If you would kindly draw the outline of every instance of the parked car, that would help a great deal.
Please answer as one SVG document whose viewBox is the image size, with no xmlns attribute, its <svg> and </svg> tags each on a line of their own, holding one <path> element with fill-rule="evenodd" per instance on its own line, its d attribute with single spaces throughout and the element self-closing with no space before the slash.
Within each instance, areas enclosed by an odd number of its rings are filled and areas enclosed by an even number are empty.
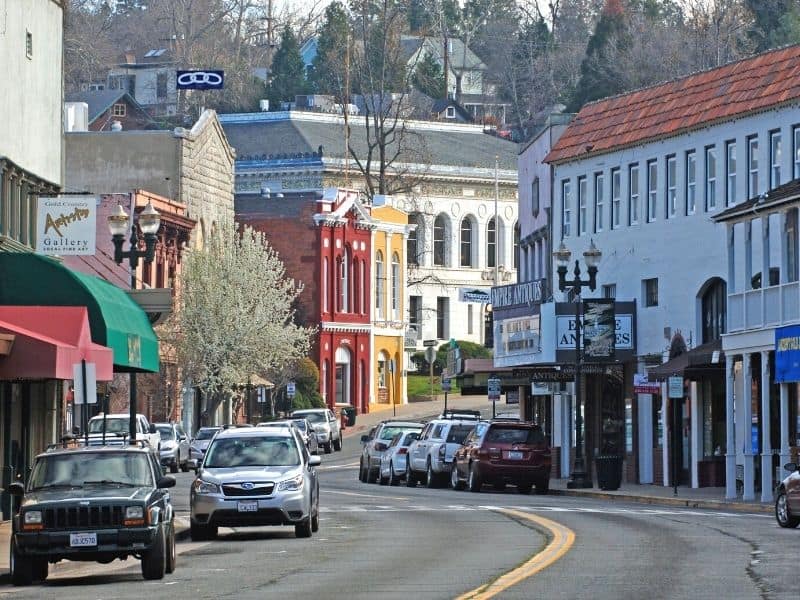
<svg viewBox="0 0 800 600">
<path fill-rule="evenodd" d="M 454 454 L 467 436 L 475 426 L 477 421 L 471 418 L 466 420 L 461 419 L 459 413 L 448 413 L 448 417 L 434 420 L 427 423 L 416 441 L 411 444 L 408 451 L 406 482 L 407 486 L 414 487 L 418 481 L 424 481 L 427 487 L 435 487 L 449 480 Z"/>
<path fill-rule="evenodd" d="M 533 423 L 510 421 L 486 421 L 478 423 L 455 454 L 454 464 L 451 473 L 451 486 L 455 489 L 462 489 L 466 484 L 472 492 L 479 492 L 484 483 L 492 484 L 498 490 L 502 490 L 509 483 L 515 486 L 520 493 L 528 494 L 535 484 L 537 494 L 545 494 L 549 489 L 549 480 L 551 465 L 551 451 L 541 427 Z"/>
<path fill-rule="evenodd" d="M 129 428 L 130 419 L 128 413 L 108 414 L 104 416 L 102 413 L 88 420 L 88 439 L 89 445 L 106 445 L 115 444 L 122 445 L 126 444 L 130 429 Z M 153 450 L 159 451 L 161 437 L 156 429 L 143 414 L 136 414 L 136 440 L 142 440 L 148 443 Z"/>
<path fill-rule="evenodd" d="M 319 528 L 319 484 L 315 467 L 321 463 L 320 457 L 309 454 L 296 427 L 288 425 L 274 428 L 239 428 L 223 430 L 213 438 L 190 490 L 190 533 L 193 540 L 204 540 L 216 537 L 219 526 L 240 527 L 245 526 L 294 525 L 296 537 L 309 537 Z"/>
<path fill-rule="evenodd" d="M 177 473 L 179 468 L 184 472 L 189 471 L 190 450 L 188 437 L 183 429 L 182 425 L 174 423 L 156 423 L 155 425 L 157 430 L 160 435 L 160 455 L 161 465 L 169 466 L 171 473 Z"/>
<path fill-rule="evenodd" d="M 333 411 L 329 409 L 305 409 L 294 411 L 291 416 L 293 418 L 305 418 L 310 422 L 316 434 L 319 445 L 323 447 L 326 454 L 332 452 L 332 450 L 340 451 L 342 448 L 342 434 L 340 424 Z"/>
<path fill-rule="evenodd" d="M 361 436 L 362 449 L 359 472 L 359 480 L 363 482 L 375 483 L 379 477 L 381 456 L 388 447 L 395 435 L 402 432 L 420 432 L 424 425 L 418 422 L 396 421 L 389 420 L 379 423 L 369 434 Z"/>
<path fill-rule="evenodd" d="M 220 427 L 201 427 L 196 433 L 194 438 L 190 441 L 190 467 L 195 468 L 199 466 L 212 439 L 222 428 Z"/>
<path fill-rule="evenodd" d="M 399 433 L 395 435 L 388 447 L 381 456 L 379 483 L 382 485 L 388 484 L 393 486 L 398 485 L 400 480 L 406 477 L 408 448 L 411 443 L 416 440 L 419 434 L 413 430 L 413 432 Z"/>
<path fill-rule="evenodd" d="M 800 523 L 800 466 L 796 463 L 791 462 L 784 465 L 784 469 L 791 473 L 778 485 L 775 507 L 775 511 L 776 519 L 779 525 L 784 528 L 796 528 Z"/>
<path fill-rule="evenodd" d="M 19 499 L 19 511 L 13 517 L 10 551 L 11 578 L 14 585 L 26 585 L 47 579 L 50 564 L 63 560 L 109 562 L 115 559 L 139 558 L 144 579 L 159 579 L 176 568 L 174 513 L 167 489 L 176 485 L 173 476 L 163 476 L 158 459 L 150 447 L 140 442 L 135 445 L 78 446 L 56 447 L 36 457 L 26 486 L 19 482 L 9 484 L 8 491 Z"/>
</svg>

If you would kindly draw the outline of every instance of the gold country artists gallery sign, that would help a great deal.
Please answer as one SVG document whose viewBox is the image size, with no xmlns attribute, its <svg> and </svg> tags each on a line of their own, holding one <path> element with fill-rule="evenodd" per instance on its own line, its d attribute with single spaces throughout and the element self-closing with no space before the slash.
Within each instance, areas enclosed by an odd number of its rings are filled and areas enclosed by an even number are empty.
<svg viewBox="0 0 800 600">
<path fill-rule="evenodd" d="M 38 198 L 36 249 L 37 253 L 48 255 L 94 255 L 96 248 L 97 201 L 95 196 L 56 196 Z"/>
</svg>

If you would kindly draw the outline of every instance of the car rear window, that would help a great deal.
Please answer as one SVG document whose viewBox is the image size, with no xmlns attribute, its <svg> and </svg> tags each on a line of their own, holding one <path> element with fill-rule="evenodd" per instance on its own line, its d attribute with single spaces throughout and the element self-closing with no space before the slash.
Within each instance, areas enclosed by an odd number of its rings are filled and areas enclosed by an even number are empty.
<svg viewBox="0 0 800 600">
<path fill-rule="evenodd" d="M 383 427 L 379 435 L 379 439 L 384 440 L 391 440 L 396 434 L 406 432 L 410 430 L 418 431 L 422 428 L 415 428 L 395 426 L 389 426 L 387 427 Z"/>
<path fill-rule="evenodd" d="M 544 443 L 545 439 L 543 433 L 540 428 L 502 427 L 491 427 L 486 436 L 486 442 L 512 444 L 539 444 Z"/>
<path fill-rule="evenodd" d="M 467 435 L 471 432 L 474 426 L 452 426 L 448 434 L 446 442 L 449 443 L 455 443 L 462 444 Z"/>
</svg>

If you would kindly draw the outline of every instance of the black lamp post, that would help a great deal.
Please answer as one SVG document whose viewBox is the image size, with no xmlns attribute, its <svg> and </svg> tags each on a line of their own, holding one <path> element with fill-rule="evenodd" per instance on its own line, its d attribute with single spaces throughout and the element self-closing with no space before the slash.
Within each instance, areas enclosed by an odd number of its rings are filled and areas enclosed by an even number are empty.
<svg viewBox="0 0 800 600">
<path fill-rule="evenodd" d="M 583 435 L 582 429 L 583 423 L 581 404 L 582 330 L 580 300 L 581 288 L 587 287 L 594 292 L 596 285 L 597 266 L 601 257 L 601 253 L 595 246 L 592 239 L 589 249 L 583 253 L 589 276 L 588 280 L 581 280 L 581 272 L 578 259 L 576 260 L 573 272 L 574 276 L 573 280 L 566 280 L 567 272 L 571 257 L 571 252 L 566 247 L 562 241 L 558 249 L 553 254 L 558 264 L 557 269 L 560 291 L 572 290 L 575 303 L 575 368 L 574 397 L 576 409 L 576 451 L 572 474 L 567 484 L 568 489 L 585 488 L 592 488 L 592 476 L 585 467 Z"/>
<path fill-rule="evenodd" d="M 108 224 L 114 246 L 114 259 L 117 264 L 121 264 L 124 259 L 128 259 L 132 273 L 131 278 L 132 289 L 135 287 L 135 271 L 141 258 L 147 263 L 153 262 L 157 237 L 157 233 L 160 226 L 160 216 L 149 201 L 147 205 L 139 214 L 138 223 L 138 228 L 120 204 L 117 210 L 108 217 Z M 131 370 L 130 377 L 129 425 L 129 442 L 134 445 L 136 441 L 137 396 L 136 379 L 136 372 Z M 123 242 L 129 226 L 131 230 L 130 247 L 129 251 L 123 251 Z M 145 243 L 145 250 L 139 250 L 139 240 L 138 229 L 141 229 Z"/>
</svg>

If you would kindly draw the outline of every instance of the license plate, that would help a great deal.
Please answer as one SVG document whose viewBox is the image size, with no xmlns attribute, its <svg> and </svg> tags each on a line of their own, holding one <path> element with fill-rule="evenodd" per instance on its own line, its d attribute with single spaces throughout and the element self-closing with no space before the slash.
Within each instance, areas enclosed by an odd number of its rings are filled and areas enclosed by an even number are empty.
<svg viewBox="0 0 800 600">
<path fill-rule="evenodd" d="M 520 451 L 510 451 L 509 453 L 508 451 L 508 456 L 509 460 L 522 460 L 523 458 L 523 453 Z"/>
<path fill-rule="evenodd" d="M 70 536 L 70 547 L 90 547 L 97 546 L 97 533 L 72 533 Z"/>
<path fill-rule="evenodd" d="M 251 501 L 239 501 L 237 506 L 238 512 L 257 512 L 258 508 L 258 502 L 255 500 Z"/>
</svg>

